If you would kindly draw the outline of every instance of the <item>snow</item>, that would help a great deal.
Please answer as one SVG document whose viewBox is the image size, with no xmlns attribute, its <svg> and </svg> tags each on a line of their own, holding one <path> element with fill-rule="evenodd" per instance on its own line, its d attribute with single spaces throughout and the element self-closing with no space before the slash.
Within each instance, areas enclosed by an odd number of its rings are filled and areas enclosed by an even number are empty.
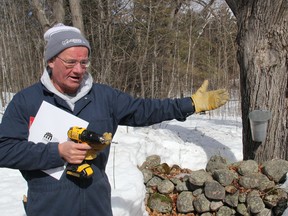
<svg viewBox="0 0 288 216">
<path fill-rule="evenodd" d="M 147 156 L 156 154 L 161 156 L 161 162 L 165 162 L 169 165 L 176 164 L 183 168 L 188 168 L 192 170 L 204 169 L 209 159 L 212 155 L 220 155 L 226 158 L 227 162 L 234 162 L 242 160 L 242 127 L 241 118 L 233 116 L 213 115 L 205 114 L 207 115 L 192 115 L 184 122 L 179 122 L 175 120 L 163 122 L 159 124 L 148 127 L 131 128 L 133 127 L 120 126 L 114 137 L 106 170 L 108 175 L 112 190 L 112 198 L 113 214 L 116 216 L 148 216 L 144 206 L 145 188 L 143 181 L 143 177 L 137 166 L 141 166 Z M 23 195 L 27 193 L 27 186 L 19 171 L 5 168 L 0 168 L 0 188 L 1 192 L 0 197 L 0 208 L 1 216 L 25 216 L 22 200 Z"/>
<path fill-rule="evenodd" d="M 135 128 L 129 127 L 119 127 L 117 132 L 113 140 L 114 142 L 111 147 L 110 156 L 107 167 L 107 171 L 112 189 L 112 200 L 113 212 L 115 216 L 147 216 L 143 200 L 145 196 L 145 188 L 142 175 L 137 167 L 142 165 L 148 155 L 156 154 L 161 156 L 161 162 L 166 162 L 169 166 L 176 164 L 183 168 L 188 168 L 193 170 L 204 169 L 209 159 L 212 155 L 220 155 L 226 158 L 228 162 L 234 162 L 242 160 L 242 124 L 240 119 L 231 117 L 227 119 L 212 118 L 207 115 L 193 115 L 184 122 L 179 122 L 175 120 L 148 127 Z"/>
</svg>

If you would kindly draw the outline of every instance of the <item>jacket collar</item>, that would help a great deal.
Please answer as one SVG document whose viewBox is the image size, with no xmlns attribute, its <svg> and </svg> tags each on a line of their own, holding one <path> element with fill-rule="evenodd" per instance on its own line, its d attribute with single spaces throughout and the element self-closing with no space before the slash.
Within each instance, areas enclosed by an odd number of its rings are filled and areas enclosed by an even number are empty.
<svg viewBox="0 0 288 216">
<path fill-rule="evenodd" d="M 41 78 L 41 82 L 45 87 L 47 90 L 61 98 L 66 101 L 66 102 L 69 106 L 71 110 L 74 110 L 75 103 L 82 98 L 86 96 L 89 91 L 91 90 L 93 83 L 93 79 L 90 73 L 87 72 L 85 75 L 83 80 L 75 96 L 70 96 L 62 93 L 57 90 L 52 83 L 51 80 L 50 76 L 52 72 L 48 69 L 49 70 L 45 69 L 43 73 Z"/>
</svg>

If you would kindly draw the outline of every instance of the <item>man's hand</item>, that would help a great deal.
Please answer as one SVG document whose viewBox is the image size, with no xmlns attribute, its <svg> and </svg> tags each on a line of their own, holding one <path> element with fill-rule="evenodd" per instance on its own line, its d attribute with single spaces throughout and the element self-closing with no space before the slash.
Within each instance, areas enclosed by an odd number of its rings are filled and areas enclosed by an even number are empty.
<svg viewBox="0 0 288 216">
<path fill-rule="evenodd" d="M 215 109 L 225 104 L 229 99 L 229 94 L 227 90 L 225 89 L 220 89 L 212 91 L 207 91 L 208 85 L 208 80 L 205 80 L 202 85 L 196 92 L 197 93 L 193 94 L 191 98 L 192 98 L 195 108 L 195 112 L 198 113 L 203 111 L 207 111 Z"/>
<path fill-rule="evenodd" d="M 91 148 L 88 144 L 84 144 L 76 143 L 72 141 L 67 141 L 58 145 L 58 147 L 59 153 L 62 158 L 69 163 L 74 164 L 81 164 L 82 162 L 85 158 L 88 150 L 92 149 Z"/>
</svg>

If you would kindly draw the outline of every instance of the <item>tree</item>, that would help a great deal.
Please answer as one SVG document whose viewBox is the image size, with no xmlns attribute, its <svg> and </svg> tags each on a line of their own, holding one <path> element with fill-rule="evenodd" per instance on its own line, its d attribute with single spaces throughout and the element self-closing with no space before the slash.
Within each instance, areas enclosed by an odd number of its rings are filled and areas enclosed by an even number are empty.
<svg viewBox="0 0 288 216">
<path fill-rule="evenodd" d="M 238 30 L 237 40 L 238 46 L 238 61 L 240 68 L 240 73 L 243 131 L 243 151 L 244 159 L 255 159 L 259 162 L 261 162 L 275 158 L 288 159 L 288 126 L 287 122 L 288 112 L 288 99 L 286 94 L 288 82 L 288 55 L 287 51 L 288 39 L 287 25 L 288 15 L 288 4 L 287 0 L 225 0 L 233 12 L 237 20 Z M 261 143 L 252 141 L 248 116 L 249 112 L 256 109 L 270 110 L 273 116 L 269 121 L 266 140 Z"/>
<path fill-rule="evenodd" d="M 56 23 L 64 23 L 65 17 L 65 11 L 64 4 L 63 0 L 50 0 L 45 3 L 45 2 L 37 0 L 32 0 L 32 4 L 34 8 L 34 10 L 41 25 L 44 31 L 44 32 L 51 27 Z M 82 14 L 82 10 L 81 6 L 80 1 L 76 0 L 69 0 L 69 6 L 71 13 L 71 18 L 73 25 L 74 26 L 78 28 L 84 33 L 84 27 Z M 52 14 L 51 18 L 48 14 Z"/>
<path fill-rule="evenodd" d="M 80 28 L 89 41 L 92 49 L 91 56 L 91 66 L 89 70 L 96 82 L 108 84 L 132 95 L 156 98 L 183 96 L 188 96 L 199 87 L 203 80 L 209 78 L 211 88 L 228 87 L 229 80 L 237 77 L 239 69 L 236 60 L 233 41 L 236 31 L 236 20 L 228 11 L 226 3 L 221 9 L 215 0 L 195 0 L 191 1 L 177 0 L 166 1 L 136 0 L 118 1 L 107 0 L 29 0 L 21 1 L 1 0 L 0 9 L 0 39 L 0 57 L 1 61 L 0 74 L 0 92 L 15 92 L 38 81 L 45 66 L 43 59 L 43 52 L 45 45 L 43 34 L 48 28 L 59 22 Z"/>
</svg>

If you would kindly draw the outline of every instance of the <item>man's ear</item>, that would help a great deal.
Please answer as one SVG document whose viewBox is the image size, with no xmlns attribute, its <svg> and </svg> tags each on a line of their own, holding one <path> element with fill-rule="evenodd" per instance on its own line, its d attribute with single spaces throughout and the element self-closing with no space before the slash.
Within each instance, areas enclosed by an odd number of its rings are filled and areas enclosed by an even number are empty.
<svg viewBox="0 0 288 216">
<path fill-rule="evenodd" d="M 53 58 L 49 60 L 48 61 L 47 63 L 50 68 L 53 68 L 54 66 L 55 58 Z"/>
</svg>

